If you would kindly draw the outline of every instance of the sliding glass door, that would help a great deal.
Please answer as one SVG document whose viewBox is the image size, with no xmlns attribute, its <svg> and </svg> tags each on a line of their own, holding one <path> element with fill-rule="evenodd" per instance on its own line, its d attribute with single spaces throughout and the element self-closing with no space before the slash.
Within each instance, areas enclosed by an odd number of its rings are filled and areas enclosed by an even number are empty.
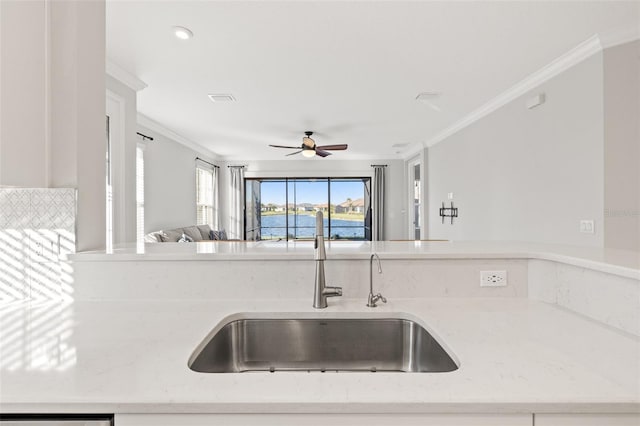
<svg viewBox="0 0 640 426">
<path fill-rule="evenodd" d="M 370 178 L 247 178 L 245 181 L 247 197 L 245 201 L 245 238 L 251 240 L 291 240 L 312 239 L 315 234 L 315 216 L 317 211 L 322 211 L 324 215 L 324 233 L 326 238 L 354 240 L 371 240 Z"/>
</svg>

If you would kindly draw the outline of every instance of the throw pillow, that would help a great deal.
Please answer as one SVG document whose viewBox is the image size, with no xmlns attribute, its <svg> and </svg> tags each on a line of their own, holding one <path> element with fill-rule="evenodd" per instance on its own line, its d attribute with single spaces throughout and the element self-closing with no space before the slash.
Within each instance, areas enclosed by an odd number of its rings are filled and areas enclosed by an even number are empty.
<svg viewBox="0 0 640 426">
<path fill-rule="evenodd" d="M 205 240 L 209 240 L 211 239 L 210 235 L 211 229 L 209 225 L 198 225 L 197 227 L 201 234 L 201 239 Z"/>
<path fill-rule="evenodd" d="M 177 231 L 178 230 L 165 230 L 161 233 L 160 237 L 161 236 L 163 242 L 177 242 L 181 237 L 183 233 L 181 230 Z"/>
<path fill-rule="evenodd" d="M 161 232 L 151 232 L 153 233 L 149 233 L 144 236 L 144 242 L 147 243 L 154 243 L 163 242 Z"/>
<path fill-rule="evenodd" d="M 183 233 L 181 237 L 177 242 L 183 243 L 186 242 L 194 242 L 194 239 L 190 237 L 190 236 Z"/>
<path fill-rule="evenodd" d="M 190 237 L 193 241 L 201 241 L 202 237 L 199 229 L 195 226 L 189 226 L 191 227 L 187 227 L 183 228 L 183 233 Z"/>
</svg>

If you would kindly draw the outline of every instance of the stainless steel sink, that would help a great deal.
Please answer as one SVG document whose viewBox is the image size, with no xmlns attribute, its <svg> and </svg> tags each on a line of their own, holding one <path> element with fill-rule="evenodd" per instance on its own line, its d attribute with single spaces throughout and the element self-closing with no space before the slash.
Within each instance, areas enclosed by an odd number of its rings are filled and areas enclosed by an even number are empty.
<svg viewBox="0 0 640 426">
<path fill-rule="evenodd" d="M 203 341 L 193 353 L 188 364 L 191 369 L 198 372 L 219 373 L 262 371 L 320 371 L 417 372 L 449 372 L 457 369 L 458 365 L 432 336 L 421 326 L 415 322 L 404 319 L 314 319 L 242 319 L 228 322 Z"/>
</svg>

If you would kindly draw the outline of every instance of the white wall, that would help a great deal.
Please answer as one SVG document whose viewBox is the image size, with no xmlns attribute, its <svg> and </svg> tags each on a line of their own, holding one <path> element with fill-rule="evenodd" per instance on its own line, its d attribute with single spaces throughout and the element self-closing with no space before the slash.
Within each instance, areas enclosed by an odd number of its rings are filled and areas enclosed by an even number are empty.
<svg viewBox="0 0 640 426">
<path fill-rule="evenodd" d="M 47 140 L 47 130 L 45 121 L 46 105 L 44 101 L 47 96 L 45 84 L 46 68 L 45 46 L 46 30 L 46 13 L 44 1 L 36 2 L 14 2 L 0 1 L 0 8 L 0 185 L 5 186 L 30 187 L 43 187 L 48 185 L 48 162 L 45 144 Z"/>
<path fill-rule="evenodd" d="M 147 143 L 144 154 L 145 170 L 145 233 L 161 230 L 196 225 L 195 157 L 199 157 L 208 161 L 213 162 L 211 158 L 186 147 L 167 137 L 145 127 L 138 125 L 138 131 L 155 139 Z"/>
<path fill-rule="evenodd" d="M 77 240 L 77 249 L 80 251 L 104 247 L 105 241 L 105 156 L 106 147 L 105 126 L 105 5 L 103 0 L 87 2 L 47 2 L 50 6 L 52 15 L 51 22 L 52 37 L 51 58 L 67 58 L 67 61 L 52 61 L 53 76 L 51 84 L 51 111 L 66 110 L 70 104 L 69 115 L 51 121 L 52 126 L 69 129 L 64 138 L 53 137 L 51 146 L 52 160 L 52 185 L 58 185 L 57 176 L 75 166 L 75 186 L 78 191 Z"/>
<path fill-rule="evenodd" d="M 598 53 L 438 144 L 428 149 L 429 221 L 429 238 L 441 238 L 453 240 L 518 240 L 596 246 L 603 244 L 603 68 L 603 54 Z M 459 209 L 459 216 L 452 225 L 440 221 L 437 210 L 450 192 L 454 192 L 454 203 Z M 546 93 L 546 103 L 532 110 L 525 108 L 525 100 L 540 92 Z M 595 234 L 579 233 L 580 219 L 595 220 Z"/>
<path fill-rule="evenodd" d="M 387 197 L 385 201 L 385 239 L 406 239 L 406 199 L 404 163 L 402 160 L 325 160 L 317 158 L 300 160 L 296 159 L 286 160 L 252 161 L 226 163 L 220 172 L 221 178 L 220 195 L 222 219 L 222 224 L 225 228 L 229 228 L 227 207 L 229 202 L 229 193 L 227 189 L 229 180 L 229 171 L 227 165 L 246 164 L 245 177 L 367 177 L 373 178 L 372 164 L 387 164 L 385 180 Z"/>
<path fill-rule="evenodd" d="M 74 187 L 78 189 L 77 211 L 77 249 L 82 250 L 103 247 L 105 239 L 105 171 L 104 167 L 105 139 L 105 1 L 77 2 L 28 1 L 0 1 L 0 186 L 31 187 Z"/>
<path fill-rule="evenodd" d="M 605 153 L 604 157 L 605 177 L 604 223 L 605 239 L 605 247 L 640 251 L 640 60 L 640 41 L 629 43 L 604 50 L 604 135 Z"/>
<path fill-rule="evenodd" d="M 115 101 L 121 103 L 120 124 L 124 126 L 119 129 L 112 128 L 111 136 L 112 146 L 112 177 L 114 197 L 114 243 L 132 242 L 136 241 L 136 146 L 140 138 L 137 134 L 137 98 L 136 91 L 107 74 L 106 79 L 107 97 L 113 97 Z"/>
</svg>

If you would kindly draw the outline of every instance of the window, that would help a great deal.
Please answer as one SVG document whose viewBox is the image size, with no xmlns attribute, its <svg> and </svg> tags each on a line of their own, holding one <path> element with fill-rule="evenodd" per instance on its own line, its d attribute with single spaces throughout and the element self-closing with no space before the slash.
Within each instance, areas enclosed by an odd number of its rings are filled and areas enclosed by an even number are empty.
<svg viewBox="0 0 640 426">
<path fill-rule="evenodd" d="M 196 167 L 196 219 L 197 225 L 209 225 L 213 228 L 218 225 L 214 221 L 214 167 L 206 164 L 201 164 L 199 161 Z"/>
<path fill-rule="evenodd" d="M 331 239 L 362 240 L 371 240 L 370 178 L 366 178 L 283 178 L 279 179 L 249 178 L 245 180 L 246 189 L 245 210 L 245 239 L 252 240 L 284 239 L 288 240 L 311 239 L 315 234 L 315 216 L 317 211 L 322 211 L 324 215 L 324 236 Z"/>
</svg>

